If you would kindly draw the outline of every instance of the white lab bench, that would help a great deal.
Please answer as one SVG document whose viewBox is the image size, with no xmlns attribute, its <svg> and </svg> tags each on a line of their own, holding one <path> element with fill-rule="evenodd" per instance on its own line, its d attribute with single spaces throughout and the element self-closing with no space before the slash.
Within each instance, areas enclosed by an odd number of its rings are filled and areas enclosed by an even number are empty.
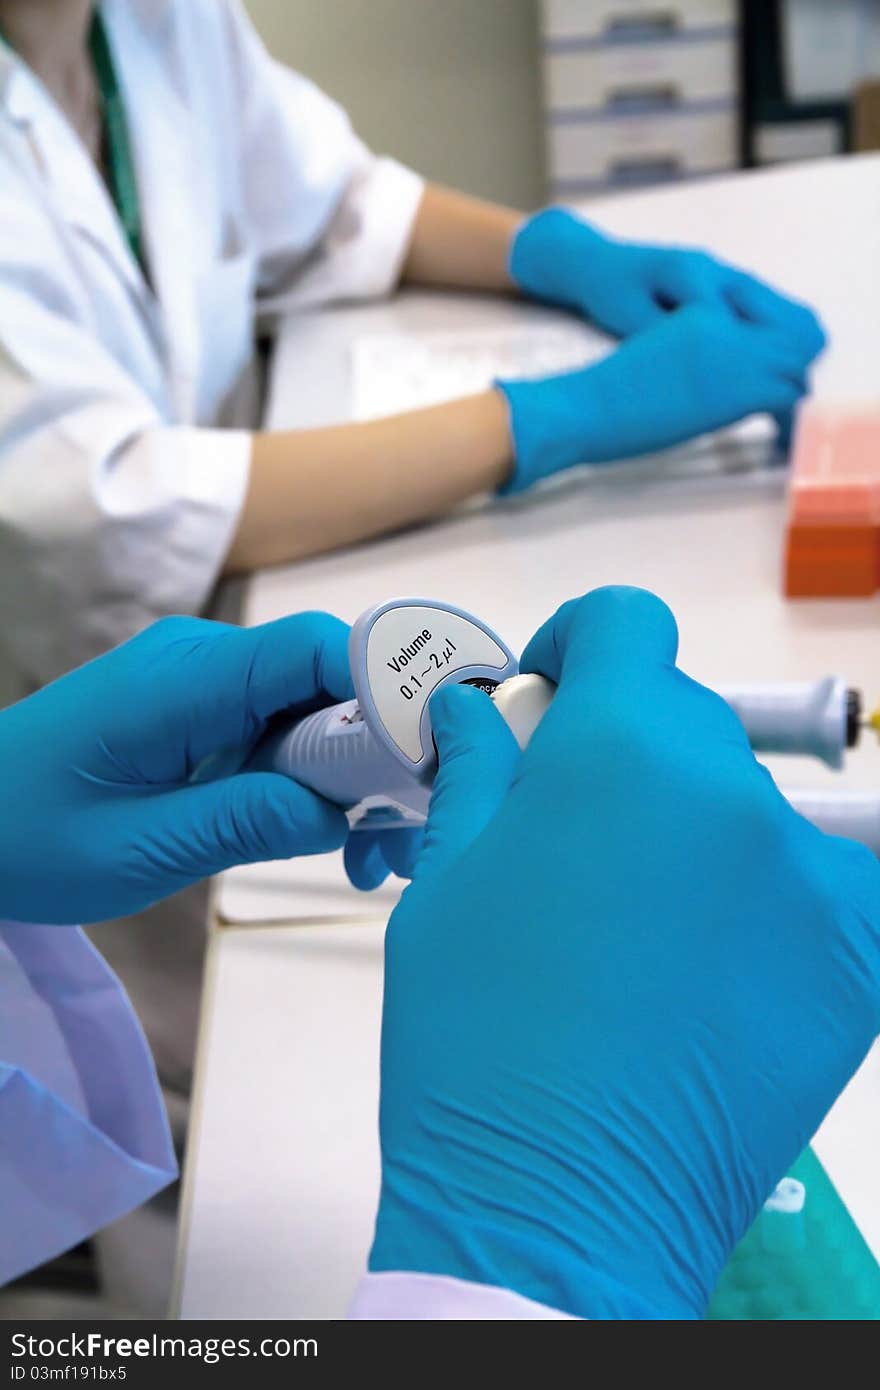
<svg viewBox="0 0 880 1390">
<path fill-rule="evenodd" d="M 358 897 L 346 884 L 338 856 L 234 870 L 218 883 L 184 1192 L 176 1303 L 184 1318 L 341 1316 L 365 1261 L 378 1180 L 376 1125 L 382 934 L 398 888 Z M 315 606 L 352 620 L 371 603 L 404 593 L 441 597 L 477 612 L 517 650 L 560 602 L 599 584 L 620 582 L 651 587 L 669 602 L 680 623 L 682 666 L 703 682 L 810 678 L 837 671 L 874 701 L 880 698 L 879 601 L 787 602 L 780 593 L 785 477 L 766 467 L 749 467 L 762 446 L 729 439 L 711 443 L 712 475 L 697 475 L 676 457 L 568 476 L 542 494 L 469 508 L 443 522 L 253 577 L 245 618 L 251 624 Z M 818 306 L 832 344 L 815 372 L 816 394 L 836 399 L 878 398 L 877 329 L 880 317 L 880 156 L 861 156 L 593 202 L 588 215 L 619 234 L 705 245 Z M 304 316 L 288 323 L 278 345 L 268 423 L 295 428 L 337 422 L 352 416 L 351 344 L 360 334 L 426 332 L 545 322 L 559 316 L 512 301 L 408 292 L 386 302 Z M 880 1203 L 875 1176 L 880 1140 L 880 1055 L 875 1051 L 823 1127 L 816 1147 L 879 1257 Z M 842 775 L 799 759 L 771 763 L 783 786 L 876 786 L 880 751 L 865 745 L 852 754 Z"/>
</svg>

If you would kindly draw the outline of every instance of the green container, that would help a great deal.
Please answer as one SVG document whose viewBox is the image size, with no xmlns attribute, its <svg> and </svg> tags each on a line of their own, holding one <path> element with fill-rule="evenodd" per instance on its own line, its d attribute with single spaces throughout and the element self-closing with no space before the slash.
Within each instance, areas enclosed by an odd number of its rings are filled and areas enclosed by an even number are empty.
<svg viewBox="0 0 880 1390">
<path fill-rule="evenodd" d="M 706 1316 L 714 1320 L 880 1320 L 880 1267 L 815 1153 L 807 1148 L 788 1175 L 804 1186 L 806 1196 L 800 1212 L 764 1208 L 735 1250 L 722 1275 Z"/>
</svg>

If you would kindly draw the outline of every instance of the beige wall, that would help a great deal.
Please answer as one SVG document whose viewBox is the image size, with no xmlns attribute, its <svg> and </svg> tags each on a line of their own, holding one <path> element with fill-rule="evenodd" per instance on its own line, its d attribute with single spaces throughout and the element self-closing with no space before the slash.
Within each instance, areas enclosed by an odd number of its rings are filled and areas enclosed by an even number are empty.
<svg viewBox="0 0 880 1390">
<path fill-rule="evenodd" d="M 306 73 L 347 108 L 359 133 L 377 151 L 391 153 L 432 178 L 521 207 L 536 205 L 542 195 L 536 0 L 244 0 L 269 47 L 279 58 Z"/>
</svg>

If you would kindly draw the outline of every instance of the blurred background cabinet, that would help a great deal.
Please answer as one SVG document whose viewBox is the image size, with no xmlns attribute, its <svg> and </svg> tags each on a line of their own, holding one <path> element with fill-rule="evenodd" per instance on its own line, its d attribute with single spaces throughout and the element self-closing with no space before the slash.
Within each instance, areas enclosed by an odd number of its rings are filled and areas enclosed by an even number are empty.
<svg viewBox="0 0 880 1390">
<path fill-rule="evenodd" d="M 737 167 L 739 160 L 739 20 L 736 0 L 677 0 L 670 4 L 606 0 L 541 0 L 540 35 L 548 193 L 553 197 L 599 192 L 714 173 Z"/>
<path fill-rule="evenodd" d="M 307 74 L 345 105 L 366 142 L 417 167 L 430 178 L 525 209 L 549 197 L 574 196 L 698 177 L 738 167 L 822 156 L 880 145 L 880 0 L 498 0 L 244 0 L 258 28 L 277 57 Z"/>
</svg>

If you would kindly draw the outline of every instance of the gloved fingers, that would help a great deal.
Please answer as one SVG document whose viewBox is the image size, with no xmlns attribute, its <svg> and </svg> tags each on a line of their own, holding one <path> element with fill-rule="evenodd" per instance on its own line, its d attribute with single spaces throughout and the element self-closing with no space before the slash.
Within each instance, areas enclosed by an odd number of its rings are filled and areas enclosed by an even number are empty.
<svg viewBox="0 0 880 1390">
<path fill-rule="evenodd" d="M 773 412 L 773 416 L 776 427 L 776 447 L 779 453 L 787 457 L 791 451 L 794 436 L 795 418 L 795 408 Z"/>
<path fill-rule="evenodd" d="M 693 303 L 716 304 L 732 312 L 747 324 L 779 331 L 794 351 L 798 364 L 802 368 L 824 348 L 826 341 L 825 333 L 815 313 L 806 305 L 784 295 L 756 277 L 733 267 L 705 253 L 684 251 L 670 253 L 665 260 L 660 281 L 661 299 L 669 301 L 669 308 Z"/>
<path fill-rule="evenodd" d="M 429 706 L 439 765 L 434 784 L 423 849 L 415 869 L 417 882 L 450 864 L 463 853 L 491 821 L 505 797 L 520 762 L 520 750 L 512 733 L 486 694 L 466 685 L 452 685 L 441 688 L 431 699 Z"/>
<path fill-rule="evenodd" d="M 806 366 L 799 368 L 788 363 L 777 365 L 774 370 L 774 376 L 771 392 L 771 399 L 767 407 L 776 418 L 779 425 L 779 444 L 786 452 L 790 449 L 797 409 L 802 400 L 811 393 L 810 373 Z"/>
<path fill-rule="evenodd" d="M 416 873 L 425 842 L 425 828 L 421 826 L 410 828 L 403 828 L 381 832 L 383 855 L 392 873 L 403 879 L 412 879 Z"/>
<path fill-rule="evenodd" d="M 768 379 L 762 407 L 774 417 L 777 424 L 779 449 L 787 454 L 790 450 L 793 433 L 795 413 L 800 400 L 810 392 L 808 369 L 793 341 L 775 329 L 771 332 L 759 330 L 761 341 L 754 344 L 753 358 L 762 355 Z"/>
<path fill-rule="evenodd" d="M 779 447 L 787 456 L 790 452 L 798 417 L 798 407 L 810 391 L 809 372 L 805 370 L 800 372 L 782 374 L 777 389 L 779 396 L 771 408 L 779 431 Z"/>
<path fill-rule="evenodd" d="M 151 750 L 158 737 L 162 768 L 155 780 L 185 779 L 210 755 L 223 750 L 224 767 L 234 765 L 237 751 L 242 762 L 273 715 L 283 712 L 303 713 L 319 704 L 350 698 L 353 694 L 347 651 L 348 625 L 325 613 L 302 613 L 249 629 L 182 619 L 165 620 L 153 628 L 154 655 L 142 674 L 151 699 L 143 705 L 151 714 L 140 723 L 140 749 Z M 143 767 L 144 775 L 151 777 L 151 768 Z"/>
<path fill-rule="evenodd" d="M 656 269 L 654 279 L 654 293 L 657 304 L 668 311 L 694 304 L 722 306 L 724 302 L 722 287 L 726 267 L 705 252 L 673 248 L 657 252 Z"/>
<path fill-rule="evenodd" d="M 660 304 L 647 286 L 641 282 L 634 280 L 620 287 L 613 295 L 613 313 L 609 316 L 613 323 L 605 324 L 602 313 L 593 313 L 587 305 L 584 310 L 586 318 L 593 318 L 603 327 L 607 327 L 619 337 L 624 338 L 648 328 L 662 315 L 665 306 Z"/>
<path fill-rule="evenodd" d="M 678 645 L 678 633 L 674 617 L 664 602 L 648 591 L 629 586 L 606 586 L 563 604 L 554 616 L 539 629 L 526 646 L 520 664 L 522 672 L 538 672 L 558 685 L 565 679 L 581 676 L 602 677 L 603 671 L 610 667 L 616 672 L 622 668 L 644 674 L 652 667 L 672 668 L 675 664 Z"/>
<path fill-rule="evenodd" d="M 371 891 L 380 886 L 391 873 L 401 878 L 411 879 L 414 875 L 424 841 L 424 830 L 420 827 L 382 830 L 356 830 L 350 834 L 345 846 L 344 861 L 346 872 L 352 885 L 361 891 Z"/>
<path fill-rule="evenodd" d="M 770 327 L 742 322 L 742 328 L 746 335 L 753 359 L 763 362 L 775 373 L 800 382 L 806 382 L 810 366 L 810 361 L 795 336 L 777 325 Z"/>
<path fill-rule="evenodd" d="M 344 848 L 344 865 L 347 876 L 353 887 L 363 892 L 370 892 L 382 885 L 390 873 L 390 867 L 385 858 L 379 832 L 365 830 L 359 831 L 350 832 Z"/>
<path fill-rule="evenodd" d="M 339 701 L 353 697 L 354 693 L 348 657 L 349 626 L 337 618 L 322 612 L 306 612 L 240 631 L 242 651 L 235 659 L 247 681 L 246 693 L 250 711 L 262 721 L 278 713 L 315 702 Z"/>
<path fill-rule="evenodd" d="M 810 384 L 808 372 L 804 369 L 800 371 L 789 371 L 780 373 L 779 377 L 782 387 L 788 394 L 793 395 L 793 403 L 810 393 Z"/>
<path fill-rule="evenodd" d="M 156 796 L 137 806 L 145 875 L 155 882 L 163 896 L 186 882 L 195 881 L 240 864 L 322 853 L 342 847 L 348 833 L 348 823 L 342 810 L 288 778 L 273 773 L 244 773 L 218 781 L 185 787 Z"/>
<path fill-rule="evenodd" d="M 744 729 L 731 707 L 718 695 L 690 679 L 675 666 L 678 633 L 672 614 L 661 600 L 644 590 L 611 586 L 564 605 L 527 645 L 520 664 L 522 672 L 539 672 L 559 686 L 523 759 L 523 774 L 541 767 L 550 745 L 560 747 L 567 758 L 578 748 L 589 759 L 600 744 L 631 760 L 641 748 L 651 757 L 664 746 L 675 747 L 684 728 L 724 763 L 754 761 Z M 579 729 L 584 737 L 572 741 L 571 735 Z"/>
<path fill-rule="evenodd" d="M 811 362 L 825 347 L 827 338 L 821 323 L 814 311 L 804 304 L 782 294 L 757 278 L 742 272 L 732 272 L 726 282 L 724 292 L 728 303 L 741 318 L 755 325 L 778 329 L 784 332 L 796 346 L 802 365 Z"/>
<path fill-rule="evenodd" d="M 795 378 L 779 377 L 772 385 L 768 398 L 766 407 L 776 421 L 778 433 L 777 442 L 779 449 L 787 455 L 790 450 L 793 437 L 796 411 L 800 402 L 810 389 L 805 374 Z"/>
</svg>

